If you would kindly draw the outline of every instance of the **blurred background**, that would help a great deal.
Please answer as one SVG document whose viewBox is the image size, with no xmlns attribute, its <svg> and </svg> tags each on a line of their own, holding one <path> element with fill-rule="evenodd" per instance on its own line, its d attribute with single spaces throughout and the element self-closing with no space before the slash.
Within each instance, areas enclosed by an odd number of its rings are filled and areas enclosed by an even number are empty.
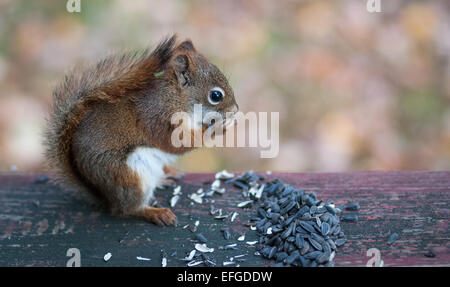
<svg viewBox="0 0 450 287">
<path fill-rule="evenodd" d="M 253 0 L 237 1 L 93 1 L 81 0 L 81 13 L 67 13 L 65 0 L 43 1 L 15 0 L 0 0 L 0 172 L 15 169 L 20 171 L 45 170 L 41 135 L 51 103 L 52 89 L 69 69 L 76 64 L 95 61 L 111 53 L 154 46 L 165 36 L 175 32 L 183 38 L 191 38 L 197 49 L 224 71 L 231 81 L 241 111 L 280 112 L 280 149 L 277 158 L 261 159 L 258 148 L 220 148 L 202 149 L 184 156 L 178 164 L 184 171 L 197 172 L 214 171 L 225 168 L 229 170 L 332 171 L 371 170 L 450 170 L 450 2 L 446 0 L 415 1 L 411 0 L 381 0 L 382 13 L 368 13 L 365 0 L 293 1 Z"/>
</svg>

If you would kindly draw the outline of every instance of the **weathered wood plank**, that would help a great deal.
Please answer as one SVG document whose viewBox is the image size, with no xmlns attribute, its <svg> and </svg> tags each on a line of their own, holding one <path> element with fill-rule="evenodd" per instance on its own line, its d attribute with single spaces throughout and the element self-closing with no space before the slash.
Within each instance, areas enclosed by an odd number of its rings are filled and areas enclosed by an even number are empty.
<svg viewBox="0 0 450 287">
<path fill-rule="evenodd" d="M 81 266 L 160 266 L 160 253 L 162 249 L 169 254 L 176 251 L 177 255 L 169 258 L 168 266 L 184 266 L 184 261 L 178 260 L 193 248 L 192 232 L 181 227 L 196 220 L 200 221 L 199 231 L 209 239 L 208 245 L 217 249 L 219 245 L 234 243 L 235 239 L 227 241 L 221 235 L 220 228 L 227 226 L 236 237 L 242 233 L 247 233 L 246 241 L 258 238 L 256 232 L 243 225 L 249 218 L 250 210 L 237 209 L 236 204 L 243 200 L 240 191 L 231 188 L 222 196 L 213 196 L 214 206 L 228 212 L 236 211 L 240 214 L 235 222 L 214 220 L 208 213 L 211 203 L 191 205 L 187 195 L 202 187 L 202 182 L 214 179 L 212 174 L 188 174 L 181 183 L 183 196 L 174 210 L 180 223 L 177 228 L 169 227 L 161 228 L 133 218 L 115 218 L 90 205 L 81 195 L 57 187 L 49 183 L 41 184 L 33 183 L 38 174 L 1 174 L 0 179 L 0 266 L 65 266 L 68 259 L 65 252 L 70 248 L 78 248 L 81 253 Z M 280 177 L 286 182 L 305 189 L 316 191 L 318 197 L 325 200 L 333 199 L 337 205 L 351 201 L 358 202 L 361 206 L 358 223 L 341 223 L 349 241 L 339 251 L 335 259 L 336 266 L 364 266 L 369 258 L 365 254 L 370 247 L 379 249 L 385 266 L 405 266 L 450 265 L 450 234 L 448 228 L 450 213 L 450 172 L 358 172 L 354 173 L 317 173 L 273 174 L 269 178 Z M 248 259 L 240 266 L 267 266 L 273 263 L 253 255 L 255 249 L 239 242 L 239 250 L 233 251 L 216 250 L 212 256 L 221 264 L 226 257 L 249 252 Z M 160 191 L 157 196 L 159 202 L 167 207 L 170 194 Z M 397 232 L 401 237 L 391 246 L 386 244 L 387 238 L 391 232 Z M 435 259 L 423 256 L 431 248 L 437 253 Z M 108 251 L 114 255 L 106 264 L 102 258 Z M 149 257 L 152 261 L 138 261 L 135 256 Z"/>
</svg>

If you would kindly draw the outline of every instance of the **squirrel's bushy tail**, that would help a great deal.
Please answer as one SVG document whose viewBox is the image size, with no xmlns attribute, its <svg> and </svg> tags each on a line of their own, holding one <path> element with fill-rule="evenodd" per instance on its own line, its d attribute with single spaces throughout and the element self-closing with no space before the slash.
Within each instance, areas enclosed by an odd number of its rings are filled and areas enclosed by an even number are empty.
<svg viewBox="0 0 450 287">
<path fill-rule="evenodd" d="M 155 75 L 172 56 L 176 40 L 175 35 L 161 42 L 153 52 L 146 51 L 107 58 L 84 70 L 76 69 L 66 76 L 63 81 L 53 92 L 53 106 L 44 135 L 45 155 L 50 169 L 54 172 L 59 183 L 73 185 L 83 189 L 87 189 L 97 195 L 94 189 L 79 172 L 73 160 L 72 147 L 72 138 L 80 122 L 93 104 L 100 102 L 116 102 L 125 96 L 148 87 L 155 78 Z"/>
</svg>

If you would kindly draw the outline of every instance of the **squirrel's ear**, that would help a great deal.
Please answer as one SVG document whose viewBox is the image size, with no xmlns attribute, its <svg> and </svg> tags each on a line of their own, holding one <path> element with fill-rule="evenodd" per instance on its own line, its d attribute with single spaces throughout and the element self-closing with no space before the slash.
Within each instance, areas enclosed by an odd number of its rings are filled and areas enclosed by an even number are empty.
<svg viewBox="0 0 450 287">
<path fill-rule="evenodd" d="M 183 87 L 187 85 L 190 81 L 190 72 L 191 66 L 190 68 L 191 63 L 189 59 L 189 56 L 185 54 L 179 54 L 174 58 L 173 63 L 173 67 L 179 83 L 181 87 Z"/>
<path fill-rule="evenodd" d="M 187 39 L 189 40 L 186 40 L 179 44 L 178 48 L 181 49 L 190 51 L 195 52 L 196 50 L 191 40 Z"/>
</svg>

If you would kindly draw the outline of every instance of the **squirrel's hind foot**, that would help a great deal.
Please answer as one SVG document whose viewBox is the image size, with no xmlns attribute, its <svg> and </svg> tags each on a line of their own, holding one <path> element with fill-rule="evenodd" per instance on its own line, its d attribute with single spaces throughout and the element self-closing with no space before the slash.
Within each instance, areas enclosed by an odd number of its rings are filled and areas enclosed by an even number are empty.
<svg viewBox="0 0 450 287">
<path fill-rule="evenodd" d="M 143 215 L 146 220 L 156 224 L 160 226 L 169 225 L 173 225 L 175 226 L 177 222 L 177 218 L 175 214 L 168 208 L 167 208 L 145 207 L 144 210 Z"/>
</svg>

